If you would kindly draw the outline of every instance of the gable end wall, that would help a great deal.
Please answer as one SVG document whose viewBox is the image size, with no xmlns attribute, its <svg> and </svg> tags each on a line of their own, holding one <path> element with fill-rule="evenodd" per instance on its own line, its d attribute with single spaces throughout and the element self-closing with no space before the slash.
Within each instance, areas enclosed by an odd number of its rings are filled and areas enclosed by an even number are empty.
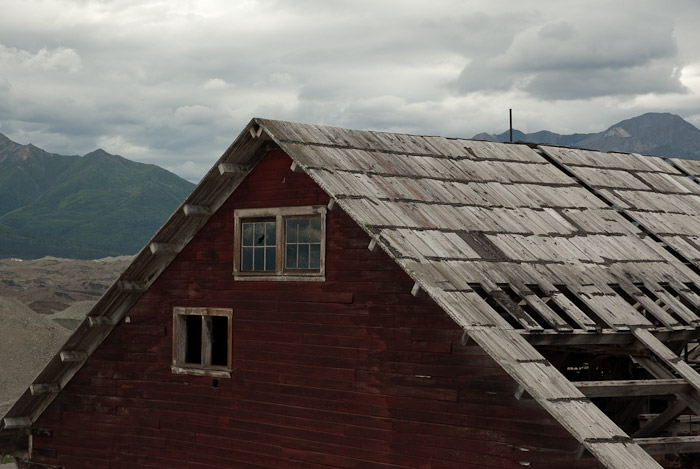
<svg viewBox="0 0 700 469">
<path fill-rule="evenodd" d="M 326 282 L 234 282 L 232 273 L 234 209 L 327 204 L 329 197 L 304 174 L 290 171 L 291 160 L 280 150 L 268 153 L 242 184 L 127 314 L 131 322 L 119 324 L 33 427 L 34 462 L 68 468 L 169 468 L 173 467 L 298 468 L 420 467 L 425 468 L 521 468 L 600 467 L 595 461 L 573 459 L 577 443 L 533 401 L 514 399 L 515 382 L 478 347 L 460 345 L 461 331 L 426 295 L 411 296 L 412 281 L 383 251 L 368 251 L 369 237 L 341 210 L 327 213 Z M 233 371 L 231 379 L 175 375 L 170 372 L 172 345 L 172 311 L 175 306 L 233 308 Z"/>
</svg>

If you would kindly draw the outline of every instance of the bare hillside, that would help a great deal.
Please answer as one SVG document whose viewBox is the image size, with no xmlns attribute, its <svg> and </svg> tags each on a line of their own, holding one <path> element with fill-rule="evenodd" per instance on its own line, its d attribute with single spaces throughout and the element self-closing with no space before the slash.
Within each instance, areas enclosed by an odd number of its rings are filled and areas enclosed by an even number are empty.
<svg viewBox="0 0 700 469">
<path fill-rule="evenodd" d="M 5 413 L 57 351 L 103 293 L 114 281 L 130 261 L 130 256 L 95 260 L 79 260 L 48 258 L 26 261 L 11 259 L 0 259 L 0 358 L 0 418 Z"/>
</svg>

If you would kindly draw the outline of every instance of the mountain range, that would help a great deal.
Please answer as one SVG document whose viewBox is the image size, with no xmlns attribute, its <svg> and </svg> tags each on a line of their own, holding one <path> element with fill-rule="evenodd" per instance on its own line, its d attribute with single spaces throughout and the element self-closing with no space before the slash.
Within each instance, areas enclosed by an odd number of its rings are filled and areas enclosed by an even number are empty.
<svg viewBox="0 0 700 469">
<path fill-rule="evenodd" d="M 50 153 L 31 145 L 21 145 L 0 134 L 0 258 L 14 257 L 28 259 L 46 256 L 77 258 L 96 258 L 136 253 L 192 190 L 193 184 L 157 166 L 134 162 L 99 149 L 83 156 L 69 156 Z"/>
<path fill-rule="evenodd" d="M 48 256 L 87 259 L 133 254 L 139 250 L 193 189 L 193 184 L 157 166 L 139 163 L 99 150 L 80 156 L 69 156 L 50 153 L 33 145 L 18 144 L 0 133 L 0 258 L 32 259 Z M 629 152 L 700 160 L 700 130 L 677 115 L 666 113 L 649 113 L 622 121 L 599 133 L 561 135 L 547 130 L 534 133 L 513 132 L 513 140 L 600 150 Z M 474 135 L 475 139 L 504 142 L 509 140 L 509 131 L 497 135 L 484 133 Z"/>
<path fill-rule="evenodd" d="M 513 129 L 513 141 L 517 141 L 557 145 L 604 151 L 617 151 L 658 156 L 700 160 L 700 130 L 679 116 L 668 113 L 647 113 L 620 122 L 599 133 L 573 134 L 563 135 L 545 130 L 533 133 L 524 133 L 518 130 Z M 509 142 L 509 130 L 499 134 L 482 133 L 475 135 L 474 139 L 502 142 Z"/>
</svg>

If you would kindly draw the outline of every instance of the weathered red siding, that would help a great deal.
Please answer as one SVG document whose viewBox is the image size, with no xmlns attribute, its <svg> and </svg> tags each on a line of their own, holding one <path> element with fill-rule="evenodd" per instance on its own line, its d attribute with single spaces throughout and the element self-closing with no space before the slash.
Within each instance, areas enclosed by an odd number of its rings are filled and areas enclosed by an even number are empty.
<svg viewBox="0 0 700 469">
<path fill-rule="evenodd" d="M 515 383 L 478 347 L 460 345 L 461 330 L 425 295 L 411 296 L 412 281 L 382 251 L 368 251 L 369 237 L 342 211 L 328 212 L 326 283 L 269 282 L 235 282 L 232 277 L 233 211 L 238 208 L 327 204 L 328 198 L 306 175 L 289 171 L 291 160 L 281 151 L 270 152 L 224 205 L 129 312 L 130 322 L 119 325 L 35 425 L 34 461 L 69 468 L 189 467 L 274 468 L 466 468 L 523 468 L 600 467 L 594 461 L 573 459 L 577 442 L 532 401 L 514 399 Z M 233 378 L 215 381 L 211 378 L 170 374 L 173 306 L 234 308 Z"/>
</svg>

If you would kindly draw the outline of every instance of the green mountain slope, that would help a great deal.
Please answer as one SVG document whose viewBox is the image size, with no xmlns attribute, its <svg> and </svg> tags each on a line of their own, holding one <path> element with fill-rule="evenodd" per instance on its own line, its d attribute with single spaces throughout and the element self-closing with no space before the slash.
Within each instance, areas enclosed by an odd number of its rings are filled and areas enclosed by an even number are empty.
<svg viewBox="0 0 700 469">
<path fill-rule="evenodd" d="M 82 157 L 69 157 L 47 153 L 35 147 L 7 144 L 5 137 L 5 152 L 0 141 L 0 235 L 0 257 L 38 258 L 46 255 L 77 258 L 92 258 L 136 253 L 193 189 L 194 185 L 157 166 L 138 163 L 98 150 Z"/>
</svg>

